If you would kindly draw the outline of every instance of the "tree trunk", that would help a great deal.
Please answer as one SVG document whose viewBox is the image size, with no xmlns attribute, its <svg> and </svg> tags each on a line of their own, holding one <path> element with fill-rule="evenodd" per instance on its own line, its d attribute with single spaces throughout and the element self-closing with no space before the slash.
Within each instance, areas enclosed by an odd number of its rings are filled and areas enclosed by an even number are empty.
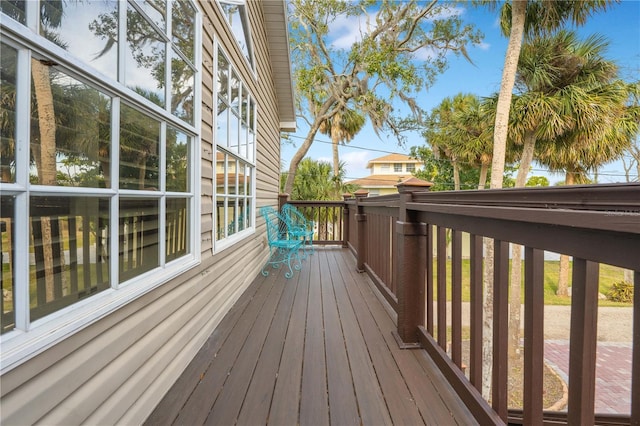
<svg viewBox="0 0 640 426">
<path fill-rule="evenodd" d="M 291 159 L 288 175 L 285 184 L 285 193 L 290 194 L 293 189 L 293 185 L 299 164 L 307 153 L 312 144 L 321 124 L 335 115 L 335 110 L 333 113 L 329 112 L 336 102 L 334 98 L 329 98 L 324 104 L 316 116 L 314 121 L 303 143 Z"/>
<path fill-rule="evenodd" d="M 453 171 L 454 183 L 454 190 L 459 191 L 460 189 L 460 170 L 459 165 L 456 158 L 452 158 Z"/>
<path fill-rule="evenodd" d="M 489 401 L 491 396 L 493 347 L 493 284 L 494 264 L 493 266 L 494 254 L 494 248 L 493 239 L 484 237 L 483 242 L 485 255 L 483 281 L 484 281 L 483 302 L 484 311 L 483 320 L 482 364 L 482 395 L 485 400 Z"/>
<path fill-rule="evenodd" d="M 520 338 L 521 313 L 522 269 L 522 246 L 513 243 L 512 248 L 512 258 L 509 300 L 509 332 L 508 355 L 511 359 L 515 360 L 519 354 Z M 536 139 L 533 131 L 527 131 L 524 136 L 523 150 L 521 158 L 520 165 L 516 179 L 515 187 L 525 187 L 533 157 Z"/>
<path fill-rule="evenodd" d="M 512 9 L 511 30 L 504 65 L 499 96 L 496 111 L 491 179 L 490 188 L 501 188 L 503 179 L 506 153 L 506 143 L 507 139 L 509 114 L 518 61 L 523 39 L 526 14 L 527 0 L 514 0 L 512 3 Z"/>
<path fill-rule="evenodd" d="M 480 173 L 478 189 L 480 190 L 485 189 L 486 185 L 487 178 L 488 172 L 488 167 L 489 167 L 488 163 L 483 163 L 481 166 Z"/>
<path fill-rule="evenodd" d="M 518 61 L 523 39 L 527 0 L 513 0 L 512 9 L 511 29 L 508 47 L 506 53 L 496 114 L 490 188 L 502 188 L 506 153 L 506 143 L 507 139 L 509 114 Z M 489 400 L 492 372 L 492 352 L 487 349 L 492 347 L 493 277 L 493 265 L 494 257 L 493 245 L 485 237 L 485 274 L 484 279 L 485 295 L 484 302 L 485 318 L 483 326 L 483 383 L 482 394 L 485 399 Z"/>
<path fill-rule="evenodd" d="M 288 194 L 292 194 L 294 180 L 298 169 L 299 164 L 302 160 L 308 151 L 312 144 L 316 134 L 318 130 L 318 126 L 316 124 L 309 132 L 306 138 L 298 150 L 294 155 L 291 160 L 287 177 L 285 184 L 284 192 Z"/>
<path fill-rule="evenodd" d="M 570 257 L 566 255 L 560 255 L 559 274 L 558 287 L 556 295 L 560 296 L 568 296 L 569 294 L 568 290 L 569 286 L 569 279 Z M 571 170 L 567 170 L 565 182 L 566 185 L 573 185 L 574 183 L 575 174 Z"/>
<path fill-rule="evenodd" d="M 36 59 L 32 59 L 32 75 L 37 106 L 38 122 L 40 141 L 38 154 L 34 155 L 37 167 L 38 177 L 38 183 L 44 185 L 56 185 L 56 127 L 54 105 L 49 72 L 49 68 Z M 53 240 L 50 217 L 42 217 L 41 221 L 46 293 L 46 301 L 54 300 L 53 257 Z"/>
</svg>

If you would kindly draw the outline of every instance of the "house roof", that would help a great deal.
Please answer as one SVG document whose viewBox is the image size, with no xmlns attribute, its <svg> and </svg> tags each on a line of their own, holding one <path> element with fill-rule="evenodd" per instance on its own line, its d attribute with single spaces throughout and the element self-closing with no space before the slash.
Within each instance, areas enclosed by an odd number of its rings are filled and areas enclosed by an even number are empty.
<svg viewBox="0 0 640 426">
<path fill-rule="evenodd" d="M 366 177 L 349 181 L 345 183 L 358 185 L 367 188 L 393 188 L 400 183 L 409 181 L 414 182 L 418 181 L 423 182 L 427 182 L 414 177 L 409 174 L 404 176 L 402 175 L 390 175 L 375 174 Z"/>
<path fill-rule="evenodd" d="M 407 155 L 401 154 L 396 154 L 394 153 L 381 157 L 370 160 L 367 165 L 367 168 L 372 168 L 374 163 L 409 163 L 420 164 L 420 160 L 414 159 Z"/>
<path fill-rule="evenodd" d="M 280 121 L 280 129 L 284 131 L 296 131 L 296 121 L 293 82 L 291 67 L 288 32 L 288 26 L 285 0 L 276 1 L 272 0 L 263 2 L 264 17 L 268 39 L 269 55 L 273 71 L 273 78 L 277 96 L 278 110 Z"/>
</svg>

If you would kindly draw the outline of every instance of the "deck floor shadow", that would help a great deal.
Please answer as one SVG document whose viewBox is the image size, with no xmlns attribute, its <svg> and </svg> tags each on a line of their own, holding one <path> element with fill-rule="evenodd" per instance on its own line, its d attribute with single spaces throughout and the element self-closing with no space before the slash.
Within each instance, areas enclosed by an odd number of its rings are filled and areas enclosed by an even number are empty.
<svg viewBox="0 0 640 426">
<path fill-rule="evenodd" d="M 147 425 L 197 425 L 204 424 L 227 425 L 432 425 L 478 424 L 423 349 L 404 350 L 399 348 L 392 334 L 395 324 L 394 315 L 381 299 L 368 276 L 356 272 L 355 260 L 348 249 L 326 247 L 309 256 L 291 279 L 286 279 L 282 270 L 274 270 L 266 277 L 259 275 L 236 303 L 146 421 Z"/>
</svg>

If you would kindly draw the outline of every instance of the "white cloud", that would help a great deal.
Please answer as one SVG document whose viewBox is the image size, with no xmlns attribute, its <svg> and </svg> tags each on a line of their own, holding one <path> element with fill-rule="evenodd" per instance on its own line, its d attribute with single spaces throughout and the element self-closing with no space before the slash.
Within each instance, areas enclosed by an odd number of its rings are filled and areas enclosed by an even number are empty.
<svg viewBox="0 0 640 426">
<path fill-rule="evenodd" d="M 367 174 L 366 167 L 367 164 L 371 158 L 371 153 L 367 151 L 358 150 L 360 151 L 353 151 L 344 153 L 340 155 L 340 160 L 345 163 L 345 173 L 349 178 Z"/>
</svg>

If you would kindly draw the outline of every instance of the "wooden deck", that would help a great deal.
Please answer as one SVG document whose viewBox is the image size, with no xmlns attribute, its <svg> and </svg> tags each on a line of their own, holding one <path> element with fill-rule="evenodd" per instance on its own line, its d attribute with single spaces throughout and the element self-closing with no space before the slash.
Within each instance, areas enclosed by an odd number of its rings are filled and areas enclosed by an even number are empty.
<svg viewBox="0 0 640 426">
<path fill-rule="evenodd" d="M 287 281 L 281 271 L 274 271 L 266 278 L 259 275 L 228 314 L 194 359 L 147 420 L 147 424 L 284 425 L 380 425 L 384 424 L 419 425 L 477 424 L 424 350 L 400 350 L 391 332 L 395 326 L 394 317 L 380 301 L 368 276 L 355 272 L 355 261 L 349 250 L 337 248 L 320 248 L 303 263 L 303 268 Z"/>
</svg>

